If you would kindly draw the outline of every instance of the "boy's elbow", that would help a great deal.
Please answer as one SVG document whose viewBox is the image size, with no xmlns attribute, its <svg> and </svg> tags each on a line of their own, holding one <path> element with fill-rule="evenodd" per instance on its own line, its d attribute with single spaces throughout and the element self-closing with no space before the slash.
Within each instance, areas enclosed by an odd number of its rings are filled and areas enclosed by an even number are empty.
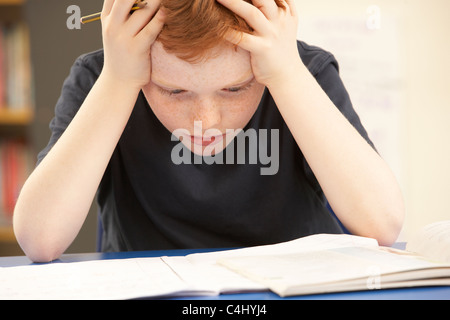
<svg viewBox="0 0 450 320">
<path fill-rule="evenodd" d="M 26 251 L 25 253 L 30 260 L 36 263 L 45 263 L 50 262 L 59 258 L 60 257 L 62 253 L 57 250 L 53 249 L 48 246 L 43 245 L 39 245 L 34 247 L 33 247 Z"/>
<path fill-rule="evenodd" d="M 397 240 L 401 230 L 402 224 L 400 223 L 391 223 L 390 225 L 385 227 L 384 229 L 373 236 L 378 242 L 380 246 L 385 246 L 389 247 L 393 245 Z"/>
<path fill-rule="evenodd" d="M 398 185 L 394 183 L 394 186 L 390 188 L 385 188 L 379 197 L 372 203 L 371 208 L 367 208 L 369 212 L 368 217 L 368 230 L 373 233 L 373 238 L 375 238 L 381 246 L 392 246 L 397 240 L 402 229 L 405 217 L 405 207 L 403 195 Z"/>
<path fill-rule="evenodd" d="M 390 207 L 386 209 L 385 218 L 386 216 L 386 232 L 385 236 L 380 239 L 380 245 L 388 246 L 392 246 L 396 242 L 401 231 L 403 226 L 406 213 L 405 205 L 404 202 L 403 197 L 401 194 L 395 198 L 395 200 L 391 202 Z"/>
<path fill-rule="evenodd" d="M 42 250 L 38 249 L 36 250 L 31 250 L 27 252 L 25 252 L 26 255 L 32 262 L 37 263 L 47 263 L 52 261 L 58 259 L 60 255 L 49 250 Z"/>
<path fill-rule="evenodd" d="M 388 208 L 380 209 L 380 211 L 372 213 L 374 217 L 377 216 L 376 221 L 371 222 L 369 228 L 369 237 L 376 239 L 381 246 L 392 246 L 397 240 L 403 226 L 405 215 L 405 211 L 402 199 L 396 203 L 390 205 Z"/>
<path fill-rule="evenodd" d="M 59 258 L 63 252 L 55 245 L 53 240 L 47 237 L 37 234 L 31 230 L 28 230 L 27 226 L 22 224 L 14 219 L 13 225 L 14 231 L 15 236 L 18 243 L 25 254 L 31 261 L 38 263 L 43 263 L 52 261 Z"/>
<path fill-rule="evenodd" d="M 380 199 L 368 202 L 359 201 L 356 206 L 352 208 L 349 212 L 358 212 L 359 219 L 355 219 L 355 216 L 344 224 L 351 233 L 355 235 L 376 239 L 380 246 L 392 246 L 397 240 L 403 226 L 405 215 L 405 210 L 402 196 L 397 197 L 392 197 L 389 199 Z"/>
<path fill-rule="evenodd" d="M 57 259 L 61 256 L 62 252 L 56 248 L 53 247 L 51 243 L 45 241 L 41 241 L 33 239 L 30 239 L 30 237 L 24 237 L 17 233 L 16 234 L 16 238 L 20 246 L 25 254 L 32 262 L 39 263 L 43 263 L 50 262 Z"/>
</svg>

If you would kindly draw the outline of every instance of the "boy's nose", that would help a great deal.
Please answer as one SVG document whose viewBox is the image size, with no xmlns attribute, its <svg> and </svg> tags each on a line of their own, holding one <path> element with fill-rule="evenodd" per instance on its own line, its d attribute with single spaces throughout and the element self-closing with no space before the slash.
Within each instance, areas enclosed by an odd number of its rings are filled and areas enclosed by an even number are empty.
<svg viewBox="0 0 450 320">
<path fill-rule="evenodd" d="M 202 129 L 205 130 L 212 128 L 217 128 L 221 121 L 221 112 L 219 106 L 211 99 L 202 99 L 198 100 L 197 104 L 194 108 L 193 113 L 193 122 L 202 122 Z"/>
</svg>

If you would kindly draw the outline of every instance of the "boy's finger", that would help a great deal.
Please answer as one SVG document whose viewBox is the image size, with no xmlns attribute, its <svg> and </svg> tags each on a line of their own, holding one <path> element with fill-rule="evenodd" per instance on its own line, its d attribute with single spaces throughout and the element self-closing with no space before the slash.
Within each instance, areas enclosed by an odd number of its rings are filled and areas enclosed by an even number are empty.
<svg viewBox="0 0 450 320">
<path fill-rule="evenodd" d="M 126 24 L 129 29 L 131 34 L 136 35 L 150 22 L 152 18 L 158 10 L 160 6 L 160 0 L 148 0 L 146 5 L 140 9 L 135 11 L 132 16 L 127 20 Z"/>
<path fill-rule="evenodd" d="M 121 22 L 125 22 L 129 15 L 130 11 L 133 6 L 135 2 L 135 0 L 115 0 L 111 10 L 110 13 L 111 16 L 114 21 Z"/>
<path fill-rule="evenodd" d="M 229 30 L 225 35 L 225 40 L 226 40 L 233 44 L 238 46 L 247 51 L 252 52 L 254 50 L 257 39 L 255 36 L 242 32 L 234 30 Z"/>
<path fill-rule="evenodd" d="M 102 15 L 109 15 L 114 3 L 114 0 L 105 0 L 103 4 L 102 13 Z"/>
<path fill-rule="evenodd" d="M 160 8 L 148 24 L 144 27 L 139 35 L 139 37 L 144 37 L 145 41 L 149 41 L 152 43 L 155 41 L 162 29 L 164 25 L 165 19 L 165 12 Z"/>
<path fill-rule="evenodd" d="M 288 9 L 291 15 L 295 17 L 296 15 L 297 17 L 297 11 L 295 3 L 295 0 L 283 0 L 286 2 L 287 6 Z"/>
<path fill-rule="evenodd" d="M 271 19 L 277 16 L 278 11 L 278 7 L 275 1 L 273 0 L 252 0 L 253 5 L 259 9 L 265 16 L 267 19 Z"/>
<path fill-rule="evenodd" d="M 256 31 L 262 33 L 268 32 L 267 19 L 263 13 L 256 7 L 254 5 L 242 0 L 215 0 L 220 3 L 227 8 L 241 17 Z"/>
</svg>

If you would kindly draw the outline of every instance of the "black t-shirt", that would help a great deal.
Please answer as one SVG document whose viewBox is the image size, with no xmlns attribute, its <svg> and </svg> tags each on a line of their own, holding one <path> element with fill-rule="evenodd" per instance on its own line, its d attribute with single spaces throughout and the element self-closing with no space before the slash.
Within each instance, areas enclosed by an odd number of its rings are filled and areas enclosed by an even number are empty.
<svg viewBox="0 0 450 320">
<path fill-rule="evenodd" d="M 242 156 L 242 151 L 237 153 L 237 143 L 232 143 L 223 151 L 224 155 L 230 153 L 234 158 L 223 156 L 223 164 L 213 163 L 191 153 L 191 163 L 174 164 L 172 153 L 180 147 L 180 142 L 172 140 L 172 135 L 156 118 L 142 93 L 138 97 L 133 112 L 112 156 L 99 187 L 97 198 L 104 230 L 102 245 L 103 251 L 147 250 L 162 249 L 248 246 L 275 243 L 317 233 L 341 233 L 342 229 L 326 206 L 326 200 L 320 186 L 288 129 L 267 88 L 257 110 L 241 134 L 251 131 L 255 132 L 259 143 L 266 129 L 268 149 L 267 156 L 277 149 L 271 143 L 277 141 L 279 150 L 278 162 L 269 164 L 257 155 L 255 162 L 249 149 L 253 147 L 250 135 L 245 140 L 245 156 L 239 162 L 235 157 Z M 50 125 L 52 133 L 48 146 L 38 155 L 38 163 L 42 160 L 64 131 L 78 110 L 100 73 L 103 65 L 103 51 L 99 50 L 78 57 L 65 82 Z M 299 53 L 304 63 L 333 102 L 366 140 L 372 145 L 354 109 L 338 73 L 338 65 L 333 55 L 319 48 L 310 46 L 303 42 L 298 42 Z M 262 174 L 261 168 L 271 167 L 274 174 Z M 271 140 L 271 132 L 277 132 L 278 140 Z"/>
</svg>

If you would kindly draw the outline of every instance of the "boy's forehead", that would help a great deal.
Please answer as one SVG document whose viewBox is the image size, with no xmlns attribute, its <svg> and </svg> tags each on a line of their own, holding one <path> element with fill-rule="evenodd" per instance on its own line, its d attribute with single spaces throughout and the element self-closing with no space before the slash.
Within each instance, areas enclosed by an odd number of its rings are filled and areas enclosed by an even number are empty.
<svg viewBox="0 0 450 320">
<path fill-rule="evenodd" d="M 210 58 L 194 63 L 188 62 L 177 57 L 175 54 L 167 53 L 160 42 L 155 42 L 151 49 L 152 67 L 152 78 L 155 82 L 164 83 L 167 85 L 176 85 L 179 87 L 189 85 L 197 86 L 206 85 L 219 85 L 238 84 L 252 78 L 253 76 L 250 61 L 250 56 L 248 52 L 239 48 L 236 50 L 232 47 L 222 47 L 217 49 Z"/>
</svg>

